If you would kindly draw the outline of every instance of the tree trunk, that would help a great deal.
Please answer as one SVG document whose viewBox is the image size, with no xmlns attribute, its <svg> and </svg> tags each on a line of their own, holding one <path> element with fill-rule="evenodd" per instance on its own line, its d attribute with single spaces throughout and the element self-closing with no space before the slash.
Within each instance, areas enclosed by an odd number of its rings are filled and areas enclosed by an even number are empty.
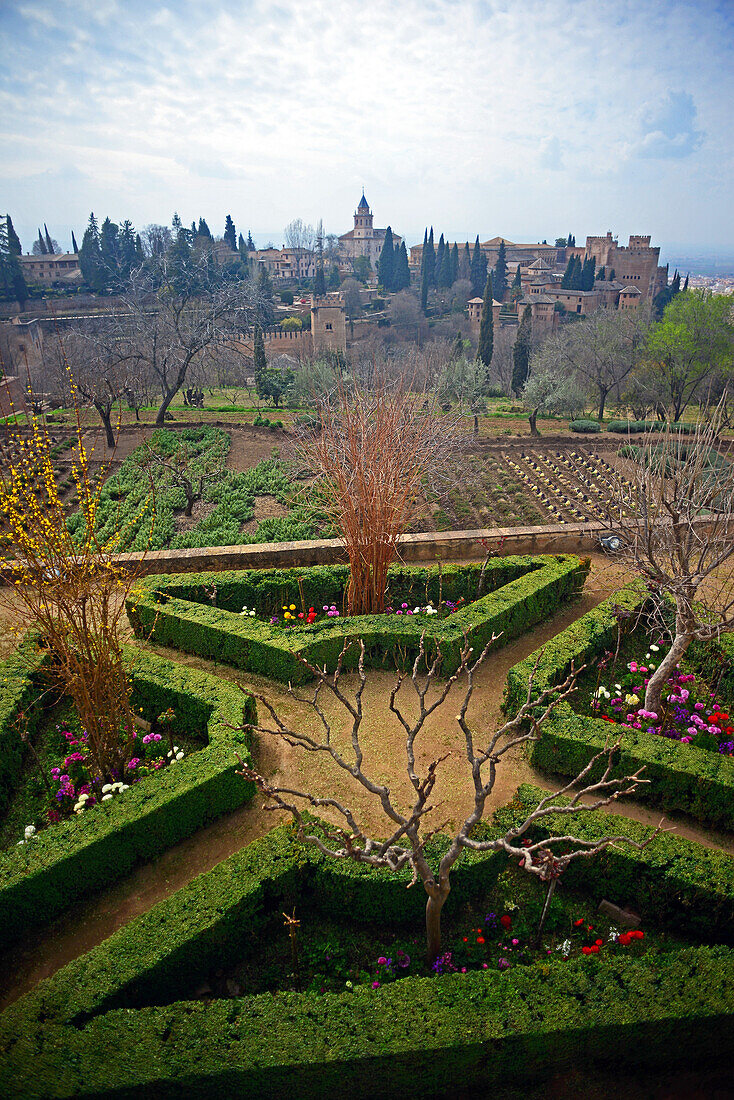
<svg viewBox="0 0 734 1100">
<path fill-rule="evenodd" d="M 427 958 L 428 964 L 432 965 L 441 953 L 441 915 L 443 906 L 448 895 L 448 889 L 440 892 L 437 888 L 434 894 L 428 896 L 426 908 L 426 924 Z"/>
<path fill-rule="evenodd" d="M 691 633 L 677 632 L 670 650 L 663 659 L 650 678 L 647 685 L 645 697 L 645 710 L 653 712 L 660 718 L 662 711 L 662 693 L 667 681 L 674 672 L 677 665 L 685 654 L 693 638 Z"/>
<path fill-rule="evenodd" d="M 530 430 L 531 436 L 540 437 L 540 434 L 537 428 L 537 409 L 529 417 Z"/>
<path fill-rule="evenodd" d="M 177 391 L 173 391 L 166 394 L 163 399 L 156 416 L 155 427 L 165 427 L 165 416 L 171 402 Z"/>
<path fill-rule="evenodd" d="M 107 445 L 109 449 L 114 450 L 116 445 L 116 441 L 111 422 L 111 411 L 99 406 L 96 406 L 105 430 Z"/>
<path fill-rule="evenodd" d="M 607 392 L 601 394 L 600 399 L 598 411 L 598 419 L 600 422 L 603 421 Z"/>
</svg>

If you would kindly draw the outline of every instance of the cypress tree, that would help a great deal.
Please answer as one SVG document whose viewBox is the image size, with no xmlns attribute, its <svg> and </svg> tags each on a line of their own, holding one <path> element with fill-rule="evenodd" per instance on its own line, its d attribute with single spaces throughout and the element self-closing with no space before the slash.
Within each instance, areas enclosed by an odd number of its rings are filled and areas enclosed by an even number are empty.
<svg viewBox="0 0 734 1100">
<path fill-rule="evenodd" d="M 574 241 L 570 232 L 569 232 L 567 240 L 567 245 L 568 247 L 572 247 L 574 243 Z"/>
<path fill-rule="evenodd" d="M 39 227 L 38 232 L 38 242 L 40 250 L 40 254 L 48 254 L 48 249 L 40 229 Z"/>
<path fill-rule="evenodd" d="M 250 231 L 248 231 L 247 246 L 247 251 L 256 251 L 256 247 L 254 242 Z"/>
<path fill-rule="evenodd" d="M 235 225 L 230 214 L 227 214 L 225 222 L 225 227 L 223 235 L 223 240 L 233 252 L 237 252 L 237 242 Z"/>
<path fill-rule="evenodd" d="M 328 282 L 328 286 L 330 290 L 338 290 L 340 286 L 340 277 L 338 265 L 332 264 L 330 267 Z"/>
<path fill-rule="evenodd" d="M 578 279 L 579 284 L 577 289 L 584 291 L 589 291 L 593 289 L 595 277 L 595 258 L 589 258 L 587 255 L 584 260 L 580 275 Z"/>
<path fill-rule="evenodd" d="M 599 281 L 605 281 L 605 267 L 603 264 L 596 276 Z"/>
<path fill-rule="evenodd" d="M 441 265 L 440 274 L 440 285 L 444 288 L 450 288 L 453 282 L 452 271 L 452 267 L 451 250 L 447 242 L 444 249 Z"/>
<path fill-rule="evenodd" d="M 434 272 L 434 282 L 436 287 L 439 288 L 443 286 L 442 278 L 443 272 L 444 249 L 445 249 L 443 233 L 441 233 L 436 250 Z"/>
<path fill-rule="evenodd" d="M 451 251 L 451 281 L 450 285 L 452 285 L 459 279 L 459 255 L 457 242 L 455 242 Z"/>
<path fill-rule="evenodd" d="M 387 292 L 393 289 L 394 269 L 394 246 L 392 233 L 390 225 L 386 230 L 383 246 L 378 263 L 378 280 Z"/>
<path fill-rule="evenodd" d="M 583 267 L 580 257 L 576 257 L 575 256 L 570 285 L 570 289 L 575 290 L 582 290 Z"/>
<path fill-rule="evenodd" d="M 513 349 L 513 370 L 511 386 L 514 395 L 519 396 L 528 377 L 531 347 L 531 308 L 528 304 L 524 309 L 522 318 L 518 328 L 516 340 Z"/>
<path fill-rule="evenodd" d="M 407 250 L 404 240 L 396 250 L 395 284 L 396 290 L 406 289 L 410 287 L 410 273 Z"/>
<path fill-rule="evenodd" d="M 134 228 L 131 222 L 126 219 L 123 223 L 119 238 L 119 271 L 123 279 L 127 280 L 136 264 L 136 246 Z"/>
<path fill-rule="evenodd" d="M 494 270 L 493 284 L 496 300 L 503 302 L 507 291 L 507 274 L 506 251 L 504 240 L 501 240 L 496 264 Z"/>
<path fill-rule="evenodd" d="M 676 296 L 680 291 L 680 276 L 678 270 L 676 269 L 671 285 L 670 290 L 670 299 Z"/>
<path fill-rule="evenodd" d="M 48 254 L 55 254 L 54 244 L 53 243 L 46 225 L 44 222 L 45 240 L 47 247 Z"/>
<path fill-rule="evenodd" d="M 200 217 L 196 234 L 197 236 L 211 240 L 212 236 L 205 219 Z"/>
<path fill-rule="evenodd" d="M 688 290 L 689 284 L 689 275 L 687 274 L 685 278 L 684 284 L 682 289 L 684 292 Z"/>
<path fill-rule="evenodd" d="M 238 237 L 237 247 L 239 252 L 241 254 L 247 251 L 247 247 L 242 233 L 240 233 Z"/>
<path fill-rule="evenodd" d="M 8 246 L 10 254 L 16 256 L 20 256 L 22 253 L 22 249 L 21 244 L 13 225 L 11 217 L 8 213 L 6 216 L 6 227 L 8 239 Z"/>
<path fill-rule="evenodd" d="M 467 240 L 461 254 L 459 262 L 458 277 L 463 280 L 471 280 L 471 254 L 468 242 Z"/>
<path fill-rule="evenodd" d="M 272 283 L 265 264 L 260 263 L 257 280 L 257 289 L 261 296 L 266 299 L 271 299 L 273 295 Z"/>
<path fill-rule="evenodd" d="M 431 226 L 430 233 L 424 237 L 424 245 L 422 255 L 421 278 L 421 306 L 425 314 L 427 307 L 427 302 L 428 292 L 434 280 L 435 255 L 433 241 L 433 229 Z"/>
<path fill-rule="evenodd" d="M 136 265 L 139 266 L 143 264 L 145 260 L 145 255 L 140 234 L 136 232 L 135 241 L 135 255 Z"/>
<path fill-rule="evenodd" d="M 570 289 L 571 285 L 571 282 L 575 268 L 575 259 L 572 255 L 568 261 L 560 284 L 562 289 Z"/>
<path fill-rule="evenodd" d="M 316 275 L 314 281 L 314 294 L 318 296 L 322 296 L 326 294 L 326 285 L 323 264 L 319 264 L 317 268 Z"/>
<path fill-rule="evenodd" d="M 484 365 L 484 388 L 486 387 L 493 351 L 493 302 L 492 277 L 490 272 L 487 277 L 483 301 L 479 336 L 476 359 Z"/>
<path fill-rule="evenodd" d="M 73 229 L 71 234 L 72 248 L 72 253 L 78 254 L 79 249 L 75 237 Z"/>
<path fill-rule="evenodd" d="M 107 270 L 107 284 L 110 277 L 117 274 L 120 256 L 119 249 L 119 227 L 106 216 L 100 230 L 100 245 L 102 264 Z"/>
<path fill-rule="evenodd" d="M 262 330 L 259 324 L 255 324 L 253 350 L 255 384 L 258 389 L 262 375 L 267 369 L 267 363 Z"/>
<path fill-rule="evenodd" d="M 520 264 L 518 263 L 512 285 L 513 289 L 516 288 L 522 289 L 521 272 Z"/>
<path fill-rule="evenodd" d="M 616 278 L 616 273 L 614 268 L 613 267 L 610 271 L 609 280 L 610 282 L 615 280 Z"/>
<path fill-rule="evenodd" d="M 487 261 L 481 250 L 479 242 L 479 237 L 477 234 L 471 264 L 470 277 L 472 284 L 472 290 L 473 296 L 477 297 L 481 295 L 485 287 L 487 275 Z"/>
</svg>

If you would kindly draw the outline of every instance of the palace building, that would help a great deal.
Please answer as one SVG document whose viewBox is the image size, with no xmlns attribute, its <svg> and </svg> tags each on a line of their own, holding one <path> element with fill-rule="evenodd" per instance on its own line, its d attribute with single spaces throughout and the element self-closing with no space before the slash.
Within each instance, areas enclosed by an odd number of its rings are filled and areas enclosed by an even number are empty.
<svg viewBox="0 0 734 1100">
<path fill-rule="evenodd" d="M 340 262 L 349 265 L 358 257 L 364 256 L 369 259 L 372 269 L 376 271 L 379 258 L 384 244 L 386 229 L 373 227 L 373 216 L 363 191 L 361 199 L 354 215 L 354 228 L 339 236 L 339 250 Z M 403 238 L 393 231 L 393 245 L 401 245 Z"/>
</svg>

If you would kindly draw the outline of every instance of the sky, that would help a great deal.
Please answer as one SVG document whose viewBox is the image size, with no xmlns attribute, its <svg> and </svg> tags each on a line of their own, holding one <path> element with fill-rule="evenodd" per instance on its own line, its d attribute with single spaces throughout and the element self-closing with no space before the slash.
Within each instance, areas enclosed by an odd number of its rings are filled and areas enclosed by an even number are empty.
<svg viewBox="0 0 734 1100">
<path fill-rule="evenodd" d="M 261 245 L 279 242 L 290 219 L 323 220 L 327 232 L 346 232 L 363 188 L 379 226 L 389 225 L 413 244 L 430 223 L 453 239 L 500 236 L 516 241 L 540 241 L 573 232 L 581 243 L 587 234 L 648 234 L 665 249 L 704 247 L 734 252 L 732 181 L 734 177 L 734 0 L 338 0 L 170 0 L 0 0 L 0 210 L 10 212 L 26 252 L 42 222 L 65 248 L 73 227 L 79 242 L 90 213 L 144 225 L 205 217 L 214 234 L 221 234 L 227 213 Z"/>
</svg>

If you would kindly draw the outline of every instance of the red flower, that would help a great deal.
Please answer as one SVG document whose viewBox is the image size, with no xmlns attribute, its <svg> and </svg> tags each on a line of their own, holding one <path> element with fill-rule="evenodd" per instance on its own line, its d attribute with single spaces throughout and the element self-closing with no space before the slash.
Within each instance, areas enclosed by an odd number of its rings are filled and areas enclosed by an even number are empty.
<svg viewBox="0 0 734 1100">
<path fill-rule="evenodd" d="M 486 942 L 485 941 L 484 937 L 478 936 L 476 942 L 479 944 L 483 944 Z"/>
<path fill-rule="evenodd" d="M 598 953 L 599 951 L 599 947 L 596 943 L 589 948 L 590 953 Z"/>
<path fill-rule="evenodd" d="M 582 954 L 587 955 L 591 953 L 591 948 L 587 947 L 588 946 L 583 946 L 581 950 L 582 950 Z"/>
<path fill-rule="evenodd" d="M 602 939 L 598 939 L 594 942 L 597 946 L 601 946 L 603 944 L 603 940 Z"/>
<path fill-rule="evenodd" d="M 584 924 L 584 920 L 585 919 L 581 918 L 573 922 L 574 927 L 579 927 L 583 925 Z"/>
<path fill-rule="evenodd" d="M 631 941 L 631 933 L 627 932 L 621 934 L 618 938 L 618 943 L 627 946 Z"/>
<path fill-rule="evenodd" d="M 506 929 L 510 929 L 512 925 L 512 920 L 509 915 L 505 914 L 500 919 L 500 924 Z"/>
<path fill-rule="evenodd" d="M 629 934 L 631 938 L 638 939 L 644 939 L 644 932 L 641 930 L 632 930 Z"/>
</svg>

